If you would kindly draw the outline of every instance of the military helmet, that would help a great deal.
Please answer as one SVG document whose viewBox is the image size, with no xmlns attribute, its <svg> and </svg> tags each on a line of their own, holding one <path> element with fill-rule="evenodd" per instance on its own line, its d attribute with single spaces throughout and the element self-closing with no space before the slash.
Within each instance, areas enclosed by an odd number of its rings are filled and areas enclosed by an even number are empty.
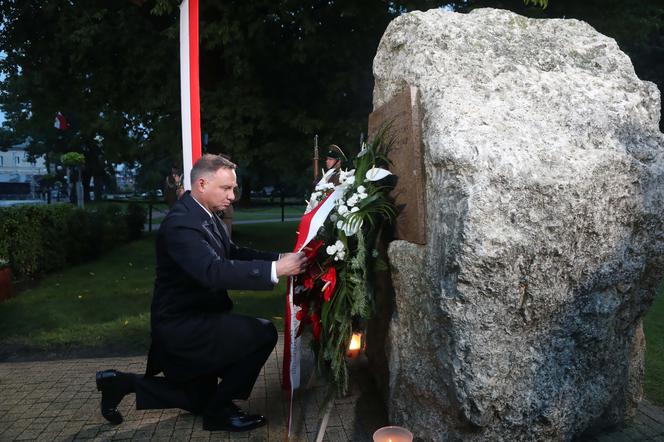
<svg viewBox="0 0 664 442">
<path fill-rule="evenodd" d="M 328 147 L 326 155 L 327 158 L 333 158 L 339 160 L 347 160 L 347 158 L 345 154 L 342 149 L 338 146 L 334 144 L 332 144 Z"/>
</svg>

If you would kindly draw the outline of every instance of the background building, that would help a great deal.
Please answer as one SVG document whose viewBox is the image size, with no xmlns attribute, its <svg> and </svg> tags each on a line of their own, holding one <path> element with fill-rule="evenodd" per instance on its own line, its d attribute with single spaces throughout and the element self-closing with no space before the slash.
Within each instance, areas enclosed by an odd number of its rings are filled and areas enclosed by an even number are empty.
<svg viewBox="0 0 664 442">
<path fill-rule="evenodd" d="M 47 173 L 44 159 L 40 157 L 30 162 L 27 151 L 27 142 L 12 146 L 7 151 L 0 151 L 0 199 L 34 199 L 38 198 L 39 178 Z"/>
</svg>

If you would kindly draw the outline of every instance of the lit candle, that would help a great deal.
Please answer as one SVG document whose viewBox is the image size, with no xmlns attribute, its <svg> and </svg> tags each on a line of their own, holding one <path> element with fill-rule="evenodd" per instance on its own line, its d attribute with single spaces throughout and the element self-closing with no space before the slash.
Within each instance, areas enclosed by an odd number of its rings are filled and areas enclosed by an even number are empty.
<svg viewBox="0 0 664 442">
<path fill-rule="evenodd" d="M 373 435 L 373 442 L 413 442 L 413 434 L 408 430 L 404 428 L 396 426 L 389 426 L 378 429 Z"/>
<path fill-rule="evenodd" d="M 386 427 L 380 428 L 374 433 L 374 442 L 413 442 L 413 435 L 414 434 L 402 427 L 388 426 L 390 427 Z"/>
<path fill-rule="evenodd" d="M 346 355 L 348 358 L 352 359 L 358 356 L 362 347 L 362 333 L 358 332 L 353 332 L 351 339 Z"/>
</svg>

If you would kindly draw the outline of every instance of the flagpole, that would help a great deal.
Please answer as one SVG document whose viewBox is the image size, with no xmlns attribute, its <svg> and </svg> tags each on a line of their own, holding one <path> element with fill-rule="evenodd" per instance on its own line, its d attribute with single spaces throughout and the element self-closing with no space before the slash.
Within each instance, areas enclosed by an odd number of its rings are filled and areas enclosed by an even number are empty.
<svg viewBox="0 0 664 442">
<path fill-rule="evenodd" d="M 314 139 L 314 145 L 313 166 L 313 171 L 314 185 L 317 183 L 318 179 L 319 156 L 318 143 L 318 136 L 319 135 L 315 134 Z"/>
<path fill-rule="evenodd" d="M 199 12 L 198 0 L 183 0 L 180 6 L 180 72 L 181 94 L 182 140 L 184 184 L 185 189 L 190 190 L 191 186 L 190 179 L 190 173 L 194 163 L 201 157 L 200 98 L 199 73 L 199 22 L 198 18 Z"/>
</svg>

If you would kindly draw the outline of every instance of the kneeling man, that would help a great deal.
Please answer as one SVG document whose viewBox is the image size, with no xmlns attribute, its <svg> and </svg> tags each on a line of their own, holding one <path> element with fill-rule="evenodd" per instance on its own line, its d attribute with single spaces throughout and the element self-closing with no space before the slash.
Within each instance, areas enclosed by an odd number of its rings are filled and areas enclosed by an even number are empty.
<svg viewBox="0 0 664 442">
<path fill-rule="evenodd" d="M 262 367 L 276 345 L 277 331 L 273 324 L 266 320 L 232 313 L 233 304 L 227 293 L 227 289 L 248 290 L 271 290 L 280 276 L 297 275 L 305 269 L 306 259 L 303 254 L 280 254 L 237 247 L 229 238 L 223 222 L 215 215 L 216 211 L 227 209 L 233 201 L 236 184 L 235 164 L 220 156 L 205 154 L 194 166 L 191 172 L 192 190 L 177 201 L 160 226 L 156 243 L 156 277 L 151 310 L 151 330 L 152 340 L 145 376 L 110 370 L 97 372 L 96 383 L 102 393 L 101 413 L 110 423 L 119 424 L 123 419 L 117 407 L 126 394 L 135 392 L 137 409 L 180 408 L 203 416 L 203 428 L 207 430 L 245 431 L 265 424 L 264 416 L 244 413 L 232 400 L 248 398 Z"/>
</svg>

